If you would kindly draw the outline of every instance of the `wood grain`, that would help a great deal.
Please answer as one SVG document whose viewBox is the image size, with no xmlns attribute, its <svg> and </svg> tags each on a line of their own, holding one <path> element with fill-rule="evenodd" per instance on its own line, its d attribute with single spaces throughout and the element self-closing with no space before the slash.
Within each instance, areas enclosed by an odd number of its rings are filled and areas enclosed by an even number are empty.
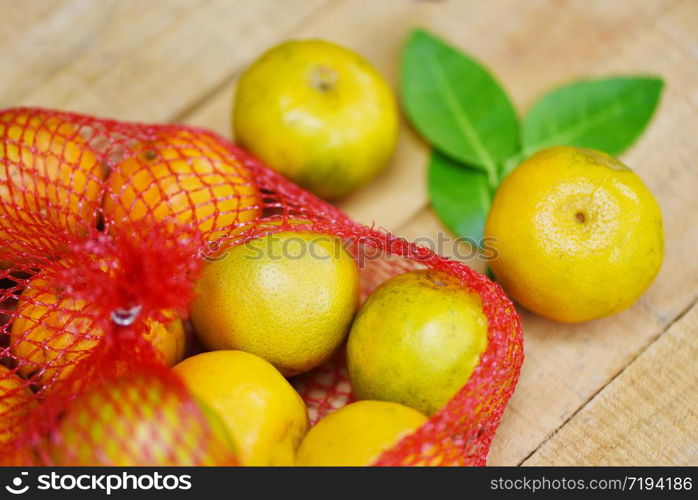
<svg viewBox="0 0 698 500">
<path fill-rule="evenodd" d="M 3 85 L 13 90 L 7 93 L 0 92 L 0 107 L 35 105 L 59 108 L 128 120 L 149 121 L 166 121 L 196 104 L 242 64 L 279 39 L 327 0 L 243 1 L 213 0 L 205 1 L 173 0 L 166 2 L 151 0 L 94 1 L 68 2 L 36 18 L 28 33 L 12 31 L 3 18 L 5 36 L 1 39 L 0 50 L 7 62 L 3 64 Z M 20 12 L 20 5 L 29 5 L 37 9 L 40 2 L 12 2 L 5 0 L 6 8 Z"/>
<path fill-rule="evenodd" d="M 371 60 L 395 87 L 400 48 L 411 26 L 426 27 L 486 63 L 509 91 L 518 109 L 524 111 L 536 97 L 560 82 L 592 74 L 644 72 L 662 75 L 668 84 L 658 114 L 642 140 L 622 158 L 639 173 L 659 200 L 665 218 L 666 262 L 654 285 L 632 309 L 611 318 L 574 326 L 551 322 L 523 311 L 526 358 L 519 386 L 507 410 L 490 455 L 490 465 L 522 463 L 696 463 L 696 456 L 687 432 L 695 431 L 695 393 L 687 384 L 695 383 L 696 306 L 675 324 L 671 325 L 698 298 L 698 231 L 692 217 L 698 210 L 698 144 L 694 135 L 698 127 L 698 3 L 693 0 L 635 0 L 630 9 L 626 3 L 601 1 L 503 0 L 485 2 L 392 0 L 294 0 L 232 1 L 80 0 L 19 2 L 0 0 L 0 107 L 22 104 L 41 105 L 141 121 L 181 121 L 214 129 L 229 137 L 230 104 L 237 74 L 267 47 L 287 38 L 323 37 L 353 48 Z M 399 148 L 391 164 L 375 181 L 339 204 L 360 222 L 379 224 L 410 239 L 448 235 L 428 205 L 424 175 L 428 149 L 403 119 Z M 485 265 L 462 245 L 456 247 L 441 238 L 440 252 L 461 259 L 482 272 Z M 684 365 L 667 367 L 666 358 Z"/>
<path fill-rule="evenodd" d="M 0 5 L 0 68 L 3 76 L 0 80 L 0 106 L 4 107 L 18 104 L 22 97 L 45 82 L 53 74 L 59 71 L 77 57 L 97 36 L 104 23 L 106 13 L 111 7 L 110 3 L 99 3 L 86 0 L 55 0 L 20 2 L 9 0 L 1 0 Z M 80 29 L 74 29 L 75 23 L 80 23 Z"/>
<path fill-rule="evenodd" d="M 695 305 L 596 396 L 561 429 L 533 454 L 523 465 L 698 465 L 698 362 L 698 305 Z"/>
<path fill-rule="evenodd" d="M 666 248 L 663 268 L 649 291 L 629 310 L 614 317 L 581 325 L 567 326 L 553 323 L 525 312 L 523 316 L 527 357 L 519 387 L 511 405 L 513 411 L 506 419 L 492 450 L 492 463 L 518 463 L 612 378 L 669 324 L 698 297 L 698 261 L 694 258 L 698 244 L 698 229 L 690 218 L 678 216 L 698 211 L 698 173 L 693 158 L 698 152 L 691 130 L 698 130 L 698 120 L 689 95 L 698 76 L 698 65 L 695 56 L 675 44 L 660 28 L 672 18 L 684 16 L 689 3 L 684 3 L 637 37 L 631 38 L 618 55 L 618 61 L 605 63 L 622 71 L 643 64 L 647 70 L 666 77 L 667 88 L 656 118 L 647 133 L 625 159 L 643 178 L 658 199 L 664 215 Z M 683 123 L 686 127 L 677 128 L 676 123 Z"/>
</svg>

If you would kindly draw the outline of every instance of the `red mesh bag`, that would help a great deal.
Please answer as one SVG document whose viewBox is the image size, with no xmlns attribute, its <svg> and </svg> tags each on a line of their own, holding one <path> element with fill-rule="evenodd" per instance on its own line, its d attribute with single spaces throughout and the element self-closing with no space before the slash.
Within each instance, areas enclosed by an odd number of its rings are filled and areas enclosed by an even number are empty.
<svg viewBox="0 0 698 500">
<path fill-rule="evenodd" d="M 467 267 L 383 231 L 356 224 L 337 209 L 288 181 L 231 143 L 209 131 L 177 125 L 148 125 L 125 123 L 42 109 L 19 108 L 0 112 L 0 289 L 0 463 L 4 465 L 96 464 L 207 465 L 237 464 L 236 458 L 216 416 L 187 392 L 180 380 L 168 368 L 164 358 L 184 354 L 181 339 L 192 331 L 174 318 L 185 318 L 201 263 L 219 250 L 270 233 L 298 229 L 297 220 L 307 221 L 301 230 L 335 235 L 349 241 L 360 266 L 363 298 L 387 278 L 407 270 L 429 268 L 448 272 L 481 297 L 488 324 L 488 345 L 468 383 L 425 425 L 382 454 L 375 465 L 484 465 L 493 435 L 517 381 L 523 357 L 522 334 L 519 317 L 499 286 Z M 314 370 L 291 380 L 307 404 L 313 421 L 353 400 L 342 354 Z"/>
</svg>

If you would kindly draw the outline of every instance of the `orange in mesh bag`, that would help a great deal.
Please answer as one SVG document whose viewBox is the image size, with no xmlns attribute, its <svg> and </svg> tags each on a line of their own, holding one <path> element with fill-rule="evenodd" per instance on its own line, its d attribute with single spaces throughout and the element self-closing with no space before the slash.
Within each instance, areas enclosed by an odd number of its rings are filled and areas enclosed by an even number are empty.
<svg viewBox="0 0 698 500">
<path fill-rule="evenodd" d="M 266 234 L 293 230 L 334 235 L 349 241 L 359 263 L 363 298 L 392 275 L 427 267 L 447 272 L 480 296 L 488 323 L 488 345 L 467 384 L 418 430 L 379 456 L 376 465 L 484 465 L 493 435 L 517 381 L 524 353 L 520 319 L 499 286 L 465 266 L 385 232 L 354 223 L 334 207 L 294 185 L 229 142 L 208 131 L 181 126 L 131 124 L 54 111 L 24 108 L 0 112 L 0 260 L 3 264 L 0 318 L 0 465 L 80 465 L 237 465 L 236 450 L 216 415 L 188 392 L 169 367 L 184 357 L 185 318 L 202 262 L 222 247 L 240 244 Z M 342 353 L 317 368 L 291 380 L 308 406 L 313 422 L 353 400 Z"/>
</svg>

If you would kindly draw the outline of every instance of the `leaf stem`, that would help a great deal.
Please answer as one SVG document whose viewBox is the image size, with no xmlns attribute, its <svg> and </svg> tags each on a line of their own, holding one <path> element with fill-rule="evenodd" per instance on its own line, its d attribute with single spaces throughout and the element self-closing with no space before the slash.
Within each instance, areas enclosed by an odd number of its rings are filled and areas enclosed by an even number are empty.
<svg viewBox="0 0 698 500">
<path fill-rule="evenodd" d="M 497 168 L 493 164 L 493 168 L 486 168 L 486 171 L 488 180 L 488 184 L 492 193 L 498 187 L 499 181 L 499 177 L 497 173 Z"/>
</svg>

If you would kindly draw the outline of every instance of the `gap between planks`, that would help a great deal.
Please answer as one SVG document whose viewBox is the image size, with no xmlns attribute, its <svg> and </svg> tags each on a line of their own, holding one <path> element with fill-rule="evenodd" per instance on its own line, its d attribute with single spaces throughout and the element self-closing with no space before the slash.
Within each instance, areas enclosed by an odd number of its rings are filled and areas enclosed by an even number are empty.
<svg viewBox="0 0 698 500">
<path fill-rule="evenodd" d="M 555 437 L 560 432 L 581 412 L 594 400 L 604 392 L 609 386 L 626 372 L 634 363 L 638 362 L 645 352 L 646 352 L 668 332 L 672 327 L 683 319 L 698 303 L 698 297 L 694 297 L 690 304 L 659 332 L 654 336 L 637 352 L 635 356 L 613 376 L 593 394 L 554 430 L 534 449 L 516 464 L 521 466 L 532 457 L 545 445 Z"/>
</svg>

